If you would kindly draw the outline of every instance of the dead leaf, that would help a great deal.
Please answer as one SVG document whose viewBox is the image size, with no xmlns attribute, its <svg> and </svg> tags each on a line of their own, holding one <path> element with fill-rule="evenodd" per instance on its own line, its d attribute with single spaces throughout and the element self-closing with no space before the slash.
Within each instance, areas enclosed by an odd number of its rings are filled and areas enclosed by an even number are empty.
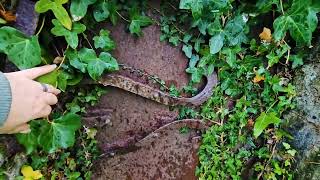
<svg viewBox="0 0 320 180">
<path fill-rule="evenodd" d="M 266 41 L 267 42 L 271 42 L 272 38 L 271 30 L 268 28 L 264 27 L 263 30 L 263 32 L 259 34 L 260 39 Z"/>
<path fill-rule="evenodd" d="M 55 58 L 53 62 L 55 64 L 59 64 L 63 61 L 63 57 L 58 56 L 56 57 Z"/>
<path fill-rule="evenodd" d="M 0 14 L 3 18 L 4 19 L 8 22 L 15 22 L 16 20 L 16 15 L 11 12 L 12 11 L 7 11 L 2 9 L 1 11 L 0 9 Z"/>
<path fill-rule="evenodd" d="M 250 129 L 252 129 L 254 125 L 254 120 L 253 119 L 249 119 L 247 123 L 247 127 Z"/>
<path fill-rule="evenodd" d="M 257 73 L 253 80 L 254 83 L 259 83 L 261 81 L 265 80 L 265 77 L 263 76 L 261 76 L 258 74 Z"/>
</svg>

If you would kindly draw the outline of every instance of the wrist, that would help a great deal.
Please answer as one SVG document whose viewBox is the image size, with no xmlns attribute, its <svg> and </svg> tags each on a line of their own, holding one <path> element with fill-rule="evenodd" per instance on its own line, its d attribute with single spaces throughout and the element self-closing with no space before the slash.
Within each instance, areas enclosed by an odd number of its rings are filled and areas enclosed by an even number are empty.
<svg viewBox="0 0 320 180">
<path fill-rule="evenodd" d="M 0 72 L 0 109 L 0 127 L 4 124 L 8 117 L 10 111 L 12 100 L 12 96 L 10 84 L 8 80 L 4 74 Z"/>
</svg>

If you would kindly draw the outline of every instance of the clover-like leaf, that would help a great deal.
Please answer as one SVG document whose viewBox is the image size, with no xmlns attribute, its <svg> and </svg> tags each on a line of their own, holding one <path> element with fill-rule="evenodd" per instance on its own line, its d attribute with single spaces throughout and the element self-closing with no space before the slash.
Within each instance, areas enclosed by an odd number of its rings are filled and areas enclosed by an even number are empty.
<svg viewBox="0 0 320 180">
<path fill-rule="evenodd" d="M 99 36 L 96 36 L 92 39 L 94 40 L 94 44 L 95 48 L 100 48 L 106 51 L 113 50 L 115 47 L 115 43 L 110 37 L 110 32 L 107 30 L 101 30 L 99 34 Z"/>
<path fill-rule="evenodd" d="M 53 25 L 54 23 L 54 28 L 51 29 L 51 33 L 57 36 L 64 36 L 67 42 L 73 49 L 77 48 L 78 44 L 78 35 L 86 30 L 86 26 L 82 24 L 77 22 L 75 23 L 74 24 L 71 30 L 66 29 L 58 20 L 54 19 L 52 21 Z"/>
<path fill-rule="evenodd" d="M 66 10 L 62 5 L 68 2 L 68 0 L 39 0 L 35 5 L 35 10 L 39 13 L 43 13 L 49 11 L 47 10 L 52 10 L 52 11 L 57 19 L 58 19 L 63 26 L 69 30 L 71 30 L 72 26 L 72 22 L 67 11 Z"/>
<path fill-rule="evenodd" d="M 41 51 L 37 36 L 33 36 L 29 38 L 24 35 L 23 33 L 11 27 L 6 26 L 0 28 L 0 51 L 8 55 L 9 60 L 15 64 L 19 69 L 25 69 L 35 67 L 35 66 L 40 64 L 41 62 Z"/>
<path fill-rule="evenodd" d="M 73 146 L 73 145 L 75 141 L 75 131 L 79 129 L 81 126 L 81 120 L 80 116 L 72 113 L 67 113 L 69 114 L 64 115 L 50 123 L 44 120 L 40 122 L 42 126 L 39 138 L 39 145 L 45 150 L 50 153 L 52 153 L 61 148 L 67 148 Z"/>
<path fill-rule="evenodd" d="M 93 4 L 98 0 L 73 0 L 71 1 L 70 10 L 71 16 L 73 20 L 74 21 L 78 21 L 82 19 L 86 14 L 87 12 L 88 6 Z"/>
<path fill-rule="evenodd" d="M 260 115 L 256 120 L 255 124 L 254 125 L 253 134 L 254 132 L 254 137 L 257 138 L 263 131 L 264 130 L 271 124 L 273 124 L 278 125 L 281 121 L 281 119 L 277 117 L 276 113 L 273 112 L 265 114 L 267 113 L 264 112 L 260 114 Z"/>
</svg>

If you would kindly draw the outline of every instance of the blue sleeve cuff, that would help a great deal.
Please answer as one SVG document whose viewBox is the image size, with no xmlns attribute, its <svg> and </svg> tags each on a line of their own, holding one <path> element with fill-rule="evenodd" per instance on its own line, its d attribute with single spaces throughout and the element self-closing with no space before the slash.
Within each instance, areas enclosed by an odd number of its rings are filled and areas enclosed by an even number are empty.
<svg viewBox="0 0 320 180">
<path fill-rule="evenodd" d="M 0 72 L 0 108 L 0 127 L 4 124 L 8 117 L 8 115 L 10 111 L 12 99 L 11 89 L 10 84 L 9 82 L 4 74 Z"/>
</svg>

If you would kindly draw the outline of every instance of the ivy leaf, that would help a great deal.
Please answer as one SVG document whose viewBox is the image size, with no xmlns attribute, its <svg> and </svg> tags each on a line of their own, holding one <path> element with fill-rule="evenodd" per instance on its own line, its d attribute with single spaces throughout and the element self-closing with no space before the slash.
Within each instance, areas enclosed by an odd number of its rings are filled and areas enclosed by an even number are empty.
<svg viewBox="0 0 320 180">
<path fill-rule="evenodd" d="M 253 131 L 254 135 L 255 138 L 259 137 L 262 132 L 271 124 L 273 124 L 278 125 L 281 121 L 282 120 L 277 117 L 276 113 L 273 112 L 266 114 L 264 111 L 256 120 Z"/>
<path fill-rule="evenodd" d="M 115 42 L 108 36 L 110 36 L 110 32 L 107 30 L 101 30 L 99 34 L 99 36 L 96 36 L 92 39 L 94 40 L 94 44 L 95 48 L 100 48 L 106 51 L 112 50 L 115 49 Z"/>
<path fill-rule="evenodd" d="M 138 15 L 133 17 L 129 26 L 129 29 L 132 34 L 136 34 L 137 36 L 141 36 L 142 34 L 141 28 L 152 24 L 153 23 L 152 19 L 146 16 Z"/>
<path fill-rule="evenodd" d="M 43 147 L 44 150 L 50 153 L 52 153 L 61 148 L 67 148 L 73 146 L 73 145 L 75 141 L 75 131 L 79 129 L 81 126 L 81 120 L 80 116 L 70 113 L 65 115 L 64 115 L 50 123 L 46 121 L 45 120 L 41 121 L 42 126 L 39 138 L 39 145 Z"/>
<path fill-rule="evenodd" d="M 276 4 L 277 6 L 279 2 L 277 1 L 279 0 L 258 0 L 256 4 L 256 6 L 258 10 L 258 12 L 263 13 L 265 13 L 271 10 L 272 9 L 272 5 Z"/>
<path fill-rule="evenodd" d="M 290 61 L 293 61 L 292 65 L 292 69 L 293 67 L 294 69 L 298 67 L 303 65 L 303 56 L 300 54 L 296 55 L 292 55 L 290 59 Z"/>
<path fill-rule="evenodd" d="M 0 40 L 1 42 L 0 47 L 0 51 L 8 55 L 9 60 L 13 63 L 20 69 L 25 69 L 35 67 L 35 66 L 40 64 L 41 62 L 41 51 L 37 36 L 33 36 L 30 38 L 26 37 L 23 33 L 11 27 L 6 26 L 0 28 Z"/>
<path fill-rule="evenodd" d="M 94 50 L 93 49 L 83 48 L 78 53 L 74 50 L 66 54 L 69 60 L 71 65 L 76 68 L 83 72 L 83 73 L 87 71 L 92 79 L 97 80 L 101 76 L 103 72 L 108 71 L 115 71 L 119 69 L 118 64 L 115 58 L 112 57 L 109 53 L 103 52 L 99 55 L 99 59 L 97 56 Z"/>
<path fill-rule="evenodd" d="M 41 13 L 47 12 L 48 10 L 52 10 L 52 11 L 57 19 L 58 19 L 63 26 L 69 30 L 71 30 L 72 26 L 72 22 L 70 17 L 69 17 L 68 13 L 64 7 L 62 5 L 68 2 L 68 0 L 40 0 L 35 4 L 35 8 L 36 12 Z"/>
<path fill-rule="evenodd" d="M 280 16 L 275 20 L 273 24 L 274 30 L 274 37 L 276 41 L 278 41 L 285 37 L 286 32 L 289 31 L 291 36 L 296 42 L 298 46 L 306 45 L 311 46 L 312 34 L 315 30 L 317 26 L 318 22 L 317 13 L 319 13 L 320 9 L 313 6 L 313 2 L 310 0 L 301 1 L 303 0 L 294 0 L 291 7 L 285 15 Z"/>
<path fill-rule="evenodd" d="M 30 154 L 35 151 L 38 146 L 37 137 L 38 139 L 39 133 L 39 121 L 31 121 L 29 124 L 32 131 L 30 133 L 26 134 L 16 134 L 17 139 L 19 143 L 23 145 L 25 147 L 27 155 L 28 154 Z"/>
<path fill-rule="evenodd" d="M 210 38 L 209 43 L 210 48 L 210 52 L 211 54 L 215 54 L 219 52 L 222 48 L 224 44 L 224 34 L 222 33 L 220 33 Z"/>
<path fill-rule="evenodd" d="M 80 23 L 74 23 L 72 30 L 69 30 L 64 27 L 58 20 L 54 19 L 52 21 L 53 25 L 54 23 L 54 28 L 51 29 L 51 33 L 57 36 L 64 36 L 67 42 L 73 49 L 77 48 L 78 44 L 78 35 L 86 30 L 86 26 Z"/>
<path fill-rule="evenodd" d="M 192 54 L 192 49 L 193 49 L 191 45 L 183 45 L 182 50 L 188 58 L 191 58 Z"/>
<path fill-rule="evenodd" d="M 172 36 L 169 38 L 169 42 L 173 44 L 174 46 L 178 46 L 180 38 L 179 40 L 179 36 Z"/>
<path fill-rule="evenodd" d="M 239 46 L 235 46 L 237 47 L 230 49 L 232 48 L 225 48 L 222 50 L 222 54 L 226 55 L 226 61 L 230 67 L 235 68 L 236 66 L 236 54 L 241 51 L 241 48 Z"/>
<path fill-rule="evenodd" d="M 118 19 L 118 10 L 119 8 L 116 1 L 112 1 L 98 0 L 98 2 L 94 4 L 93 13 L 93 15 L 96 21 L 99 22 L 106 20 L 107 18 L 111 18 L 110 19 L 114 26 L 115 25 Z"/>
<path fill-rule="evenodd" d="M 94 60 L 89 62 L 88 65 L 87 69 L 90 76 L 95 80 L 96 80 L 101 76 L 104 71 L 115 71 L 119 69 L 117 62 L 109 53 L 103 52 L 102 52 L 99 57 L 98 59 Z"/>
<path fill-rule="evenodd" d="M 78 55 L 78 52 L 75 50 L 67 50 L 65 54 L 67 59 L 69 60 L 71 66 L 72 66 L 79 70 L 83 73 L 86 73 L 86 70 L 87 64 L 86 64 L 82 62 L 81 61 Z"/>
<path fill-rule="evenodd" d="M 80 20 L 86 15 L 87 11 L 89 5 L 93 4 L 98 0 L 72 0 L 71 3 L 70 7 L 70 11 L 73 21 L 78 21 Z"/>
<path fill-rule="evenodd" d="M 41 76 L 36 79 L 36 81 L 40 82 L 41 83 L 49 84 L 55 87 L 57 86 L 58 77 L 60 73 L 60 71 L 59 70 L 55 70 L 47 74 Z"/>
<path fill-rule="evenodd" d="M 240 45 L 242 43 L 247 41 L 246 33 L 246 23 L 248 20 L 248 19 L 247 15 L 246 15 L 242 14 L 244 15 L 239 15 L 227 22 L 224 31 L 226 39 L 228 42 L 230 46 Z"/>
<path fill-rule="evenodd" d="M 191 10 L 192 14 L 195 19 L 199 19 L 201 17 L 203 9 L 204 9 L 204 2 L 201 0 L 181 0 L 179 6 L 180 9 Z"/>
<path fill-rule="evenodd" d="M 186 10 L 191 9 L 191 6 L 194 0 L 180 0 L 179 8 L 181 9 L 185 9 Z"/>
</svg>

